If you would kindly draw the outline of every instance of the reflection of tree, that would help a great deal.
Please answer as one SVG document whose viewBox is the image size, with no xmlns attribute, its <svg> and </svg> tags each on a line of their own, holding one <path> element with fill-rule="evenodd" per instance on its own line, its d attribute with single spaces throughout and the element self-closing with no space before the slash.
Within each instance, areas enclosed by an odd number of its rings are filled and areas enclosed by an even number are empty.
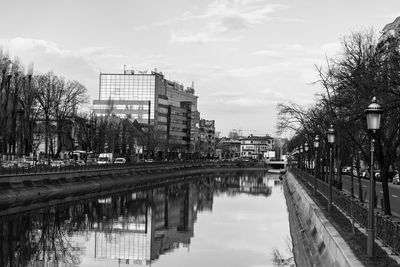
<svg viewBox="0 0 400 267">
<path fill-rule="evenodd" d="M 63 263 L 74 266 L 81 263 L 82 248 L 72 242 L 77 235 L 88 238 L 96 233 L 98 238 L 103 238 L 107 242 L 113 241 L 115 246 L 121 241 L 115 239 L 120 234 L 151 235 L 149 239 L 143 237 L 144 241 L 150 240 L 143 249 L 151 249 L 151 256 L 147 259 L 152 260 L 157 259 L 159 255 L 175 249 L 180 243 L 188 247 L 194 234 L 194 226 L 198 212 L 212 210 L 214 196 L 220 194 L 250 194 L 250 188 L 265 188 L 264 173 L 252 173 L 241 172 L 221 174 L 217 179 L 211 175 L 206 175 L 190 182 L 171 184 L 149 190 L 130 192 L 109 196 L 104 196 L 100 199 L 90 199 L 75 203 L 70 203 L 33 212 L 0 219 L 0 266 L 35 266 L 39 264 L 52 264 Z M 99 248 L 98 253 L 104 248 Z M 132 249 L 138 249 L 136 245 Z"/>
<path fill-rule="evenodd" d="M 0 266 L 29 266 L 33 262 L 64 262 L 72 265 L 76 265 L 80 263 L 79 254 L 79 250 L 71 245 L 69 238 L 66 234 L 70 225 L 63 223 L 63 218 L 61 218 L 60 209 L 47 210 L 35 215 L 23 215 L 13 217 L 0 221 L 1 231 L 1 245 Z"/>
</svg>

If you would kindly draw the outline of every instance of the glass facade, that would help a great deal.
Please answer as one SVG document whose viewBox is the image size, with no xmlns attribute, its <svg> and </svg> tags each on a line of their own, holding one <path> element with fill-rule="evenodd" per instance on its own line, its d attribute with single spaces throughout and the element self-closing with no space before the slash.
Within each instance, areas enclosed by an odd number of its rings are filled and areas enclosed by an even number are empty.
<svg viewBox="0 0 400 267">
<path fill-rule="evenodd" d="M 194 143 L 198 132 L 196 124 L 199 119 L 199 114 L 197 110 L 197 96 L 194 95 L 194 89 L 189 87 L 185 89 L 183 85 L 166 80 L 162 74 L 153 72 L 151 74 L 143 73 L 132 73 L 126 74 L 109 74 L 101 73 L 99 79 L 99 100 L 93 100 L 93 110 L 96 115 L 103 116 L 113 115 L 124 119 L 135 120 L 141 123 L 154 125 L 159 139 L 166 140 L 165 144 L 177 144 L 185 146 L 189 149 L 195 147 Z"/>
<path fill-rule="evenodd" d="M 113 111 L 115 111 L 116 115 L 122 117 L 126 117 L 126 114 L 131 114 L 131 118 L 148 119 L 148 115 L 144 114 L 140 111 L 149 109 L 149 104 L 136 104 L 135 101 L 151 101 L 150 119 L 154 119 L 154 110 L 156 90 L 155 83 L 155 74 L 137 74 L 133 75 L 117 74 L 100 74 L 99 97 L 99 101 L 107 101 L 111 100 L 116 102 L 112 107 Z M 111 108 L 107 105 L 97 105 L 93 108 L 97 110 L 106 110 Z M 129 102 L 122 104 L 118 104 L 119 101 Z"/>
<path fill-rule="evenodd" d="M 115 100 L 154 100 L 155 94 L 155 75 L 140 75 L 138 74 L 134 75 L 112 74 L 100 74 L 100 100 L 106 100 L 110 99 Z"/>
</svg>

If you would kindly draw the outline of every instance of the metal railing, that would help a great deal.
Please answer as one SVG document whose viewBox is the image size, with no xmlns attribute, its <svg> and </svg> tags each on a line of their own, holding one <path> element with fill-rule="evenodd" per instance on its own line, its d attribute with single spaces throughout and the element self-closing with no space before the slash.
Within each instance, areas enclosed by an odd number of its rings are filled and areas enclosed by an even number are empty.
<svg viewBox="0 0 400 267">
<path fill-rule="evenodd" d="M 346 193 L 335 188 L 333 188 L 333 197 L 331 201 L 362 227 L 367 228 L 368 224 L 368 207 L 357 199 Z M 376 236 L 387 246 L 391 248 L 393 253 L 400 255 L 400 222 L 394 221 L 392 217 L 375 212 L 375 222 Z M 301 184 L 311 192 L 314 186 L 314 177 L 313 175 L 295 167 L 290 167 L 290 169 L 296 179 L 301 182 Z M 317 178 L 317 191 L 327 199 L 328 187 L 328 183 Z"/>
<path fill-rule="evenodd" d="M 26 168 L 17 167 L 7 168 L 0 167 L 0 180 L 2 176 L 3 177 L 26 175 L 32 175 L 48 173 L 87 172 L 91 171 L 132 169 L 133 170 L 147 169 L 168 168 L 191 168 L 198 167 L 196 168 L 213 167 L 250 167 L 243 163 L 239 164 L 234 162 L 218 161 L 220 162 L 210 161 L 185 161 L 173 162 L 169 162 L 148 162 L 117 164 L 102 164 L 80 165 L 51 166 L 47 165 L 39 165 L 33 166 Z"/>
</svg>

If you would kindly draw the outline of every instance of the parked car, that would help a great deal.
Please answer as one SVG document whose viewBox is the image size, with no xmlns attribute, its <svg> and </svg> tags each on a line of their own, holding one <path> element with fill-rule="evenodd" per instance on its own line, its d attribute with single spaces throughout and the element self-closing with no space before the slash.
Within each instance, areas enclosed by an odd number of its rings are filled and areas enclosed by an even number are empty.
<svg viewBox="0 0 400 267">
<path fill-rule="evenodd" d="M 31 164 L 28 162 L 18 162 L 17 164 L 18 168 L 22 168 L 27 169 L 31 167 Z"/>
<path fill-rule="evenodd" d="M 114 162 L 114 164 L 125 164 L 126 163 L 126 159 L 124 158 L 116 158 Z"/>
<path fill-rule="evenodd" d="M 392 183 L 397 185 L 400 184 L 400 180 L 399 173 L 398 171 L 395 171 L 395 174 L 394 174 Z"/>
<path fill-rule="evenodd" d="M 64 165 L 67 166 L 74 166 L 75 164 L 75 160 L 71 159 L 66 159 L 68 160 L 64 160 Z"/>
<path fill-rule="evenodd" d="M 350 174 L 351 172 L 351 167 L 349 166 L 343 166 L 341 170 L 342 174 Z"/>
<path fill-rule="evenodd" d="M 97 164 L 97 159 L 93 158 L 87 158 L 86 163 L 86 165 L 90 165 Z"/>
<path fill-rule="evenodd" d="M 370 173 L 368 169 L 366 169 L 361 172 L 361 176 L 366 179 L 369 179 L 370 175 Z M 376 180 L 380 181 L 381 179 L 381 171 L 379 170 L 374 170 L 374 176 Z"/>
<path fill-rule="evenodd" d="M 7 169 L 11 168 L 15 168 L 17 165 L 17 163 L 13 161 L 4 161 L 1 163 L 1 167 L 3 168 L 7 168 Z"/>
<path fill-rule="evenodd" d="M 376 180 L 381 181 L 381 171 L 379 170 L 374 170 L 374 175 Z"/>
<path fill-rule="evenodd" d="M 53 167 L 61 167 L 65 165 L 63 161 L 59 160 L 53 160 L 55 161 L 51 161 L 50 166 Z"/>
<path fill-rule="evenodd" d="M 75 164 L 78 166 L 81 166 L 86 165 L 84 160 L 77 160 Z"/>
</svg>

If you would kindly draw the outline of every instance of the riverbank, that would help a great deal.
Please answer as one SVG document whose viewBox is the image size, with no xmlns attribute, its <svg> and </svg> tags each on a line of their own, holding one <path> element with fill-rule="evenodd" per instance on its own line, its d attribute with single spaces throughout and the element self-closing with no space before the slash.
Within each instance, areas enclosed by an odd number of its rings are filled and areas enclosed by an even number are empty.
<svg viewBox="0 0 400 267">
<path fill-rule="evenodd" d="M 340 246 L 350 248 L 351 252 L 358 260 L 362 264 L 361 266 L 399 266 L 395 259 L 391 257 L 377 244 L 375 244 L 375 257 L 370 259 L 367 255 L 367 238 L 365 234 L 357 228 L 352 226 L 350 219 L 343 214 L 334 204 L 331 212 L 327 212 L 327 199 L 319 191 L 316 197 L 312 195 L 311 191 L 304 187 L 290 174 L 288 180 L 293 181 L 298 185 L 296 188 L 296 192 L 301 192 L 308 198 L 312 200 L 316 207 L 319 215 L 321 215 L 325 218 L 324 225 L 330 225 L 328 229 L 334 229 L 336 232 L 335 237 L 339 237 L 342 241 L 339 242 Z M 315 231 L 311 220 L 308 215 L 305 219 L 306 224 L 304 226 L 303 231 L 307 233 L 315 239 L 314 244 L 318 244 L 317 238 L 321 239 L 321 234 L 319 230 Z M 294 204 L 300 208 L 296 210 L 305 209 L 306 205 L 302 205 L 300 201 L 296 200 Z M 331 266 L 324 262 L 323 266 Z M 303 211 L 301 214 L 310 214 Z M 324 246 L 326 249 L 326 243 L 324 239 Z M 337 259 L 337 254 L 333 254 Z M 294 239 L 300 237 L 291 237 Z M 346 265 L 337 265 L 341 267 Z M 359 266 L 361 265 L 350 265 L 353 266 Z M 307 245 L 306 243 L 302 245 Z"/>
<path fill-rule="evenodd" d="M 76 199 L 80 196 L 90 197 L 90 195 L 97 196 L 103 192 L 109 193 L 115 191 L 130 190 L 156 184 L 170 183 L 175 181 L 188 180 L 195 176 L 195 177 L 219 174 L 223 175 L 227 173 L 245 170 L 261 170 L 266 171 L 266 169 L 253 166 L 249 166 L 245 167 L 233 165 L 212 165 L 202 166 L 185 165 L 175 166 L 160 166 L 156 167 L 135 169 L 135 168 L 121 170 L 110 173 L 105 171 L 96 173 L 90 172 L 91 176 L 80 174 L 72 177 L 68 172 L 69 178 L 65 178 L 65 175 L 58 174 L 57 178 L 49 179 L 40 179 L 37 177 L 30 181 L 27 180 L 13 183 L 2 183 L 0 187 L 0 216 L 6 214 L 24 211 L 26 205 L 38 207 L 39 208 L 44 205 L 55 204 Z M 28 179 L 25 177 L 16 177 L 15 180 Z"/>
<path fill-rule="evenodd" d="M 286 176 L 284 184 L 285 190 L 285 196 L 288 204 L 291 232 L 293 242 L 295 259 L 297 266 L 364 266 L 347 243 L 342 237 L 323 211 L 296 180 L 290 172 Z"/>
</svg>

